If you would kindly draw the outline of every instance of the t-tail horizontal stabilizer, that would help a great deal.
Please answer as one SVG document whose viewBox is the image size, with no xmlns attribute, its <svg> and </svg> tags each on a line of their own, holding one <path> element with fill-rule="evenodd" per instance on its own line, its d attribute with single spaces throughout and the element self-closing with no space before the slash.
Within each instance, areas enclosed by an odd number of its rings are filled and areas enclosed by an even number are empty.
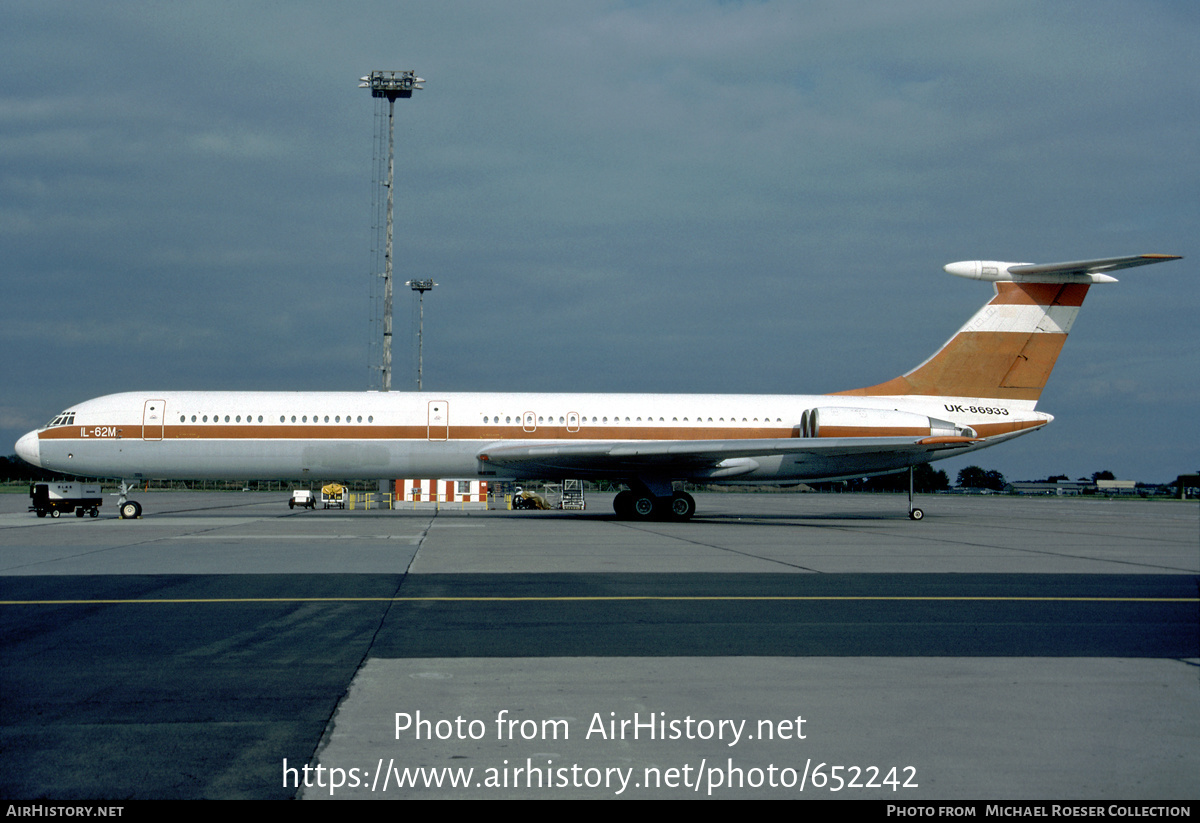
<svg viewBox="0 0 1200 823">
<path fill-rule="evenodd" d="M 1132 256 L 1046 264 L 1015 263 L 979 260 L 950 263 L 943 268 L 952 275 L 994 282 L 996 295 L 929 359 L 908 373 L 876 386 L 835 393 L 850 396 L 923 396 L 1024 401 L 1032 409 L 1046 383 L 1090 285 L 1117 281 L 1105 272 L 1179 259 L 1175 255 L 1146 254 Z"/>
<path fill-rule="evenodd" d="M 1045 283 L 1096 283 L 1117 282 L 1116 278 L 1108 276 L 1106 272 L 1182 258 L 1178 256 L 1159 254 L 1145 254 L 1132 256 L 1046 264 L 1011 263 L 995 261 L 964 261 L 948 264 L 943 268 L 948 273 L 965 278 L 997 282 Z"/>
</svg>

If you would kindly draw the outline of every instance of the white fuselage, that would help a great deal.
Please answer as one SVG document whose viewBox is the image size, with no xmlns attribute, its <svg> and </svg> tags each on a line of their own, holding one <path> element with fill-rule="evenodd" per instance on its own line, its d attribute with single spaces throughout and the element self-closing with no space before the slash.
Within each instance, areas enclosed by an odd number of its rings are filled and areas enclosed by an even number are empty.
<svg viewBox="0 0 1200 823">
<path fill-rule="evenodd" d="M 135 478 L 283 478 L 520 477 L 532 474 L 487 463 L 479 455 L 496 446 L 603 442 L 734 441 L 800 437 L 800 422 L 806 410 L 824 407 L 906 411 L 975 428 L 987 439 L 936 453 L 939 460 L 1042 426 L 1050 417 L 1032 410 L 1032 402 L 930 397 L 853 397 L 798 395 L 544 394 L 493 393 L 329 392 L 158 392 L 110 394 L 72 407 L 52 424 L 22 438 L 17 449 L 29 462 L 74 475 Z M 858 475 L 899 469 L 914 462 L 909 456 L 878 453 L 832 459 L 816 455 L 785 455 L 756 458 L 756 469 L 738 474 L 738 482 L 785 482 Z M 631 472 L 600 467 L 579 475 L 620 478 Z M 675 479 L 690 479 L 683 470 L 670 472 Z"/>
</svg>

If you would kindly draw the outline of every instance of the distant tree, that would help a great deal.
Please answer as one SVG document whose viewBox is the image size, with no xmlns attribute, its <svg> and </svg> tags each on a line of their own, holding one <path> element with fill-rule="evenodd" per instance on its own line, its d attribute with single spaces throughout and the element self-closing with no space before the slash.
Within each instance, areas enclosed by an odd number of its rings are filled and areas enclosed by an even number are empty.
<svg viewBox="0 0 1200 823">
<path fill-rule="evenodd" d="M 1069 476 L 1062 474 L 1049 477 L 1045 480 L 1039 482 L 1056 483 L 1063 481 L 1069 481 Z"/>
<path fill-rule="evenodd" d="M 835 490 L 874 492 L 907 492 L 909 488 L 908 471 L 903 470 L 886 475 L 858 478 L 830 483 L 817 483 L 809 484 L 814 488 L 828 491 Z M 928 493 L 948 489 L 949 481 L 945 471 L 932 469 L 927 463 L 914 466 L 913 479 L 913 490 L 918 493 Z"/>
<path fill-rule="evenodd" d="M 0 477 L 7 482 L 30 479 L 42 479 L 42 470 L 27 463 L 16 454 L 0 458 Z"/>
<path fill-rule="evenodd" d="M 6 457 L 0 457 L 0 480 L 11 482 L 37 480 L 37 481 L 66 479 L 72 476 L 34 466 L 25 461 L 17 455 L 13 454 Z"/>
<path fill-rule="evenodd" d="M 984 488 L 999 491 L 1003 490 L 1006 484 L 1003 475 L 997 470 L 984 470 L 977 466 L 969 466 L 959 471 L 957 478 L 957 485 L 961 488 Z"/>
<path fill-rule="evenodd" d="M 914 469 L 914 484 L 917 491 L 922 492 L 933 492 L 945 490 L 949 488 L 948 476 L 944 470 L 935 470 L 927 464 L 921 464 Z"/>
<path fill-rule="evenodd" d="M 1100 480 L 1115 480 L 1116 478 L 1112 472 L 1107 470 L 1094 472 L 1091 477 L 1093 482 Z"/>
</svg>

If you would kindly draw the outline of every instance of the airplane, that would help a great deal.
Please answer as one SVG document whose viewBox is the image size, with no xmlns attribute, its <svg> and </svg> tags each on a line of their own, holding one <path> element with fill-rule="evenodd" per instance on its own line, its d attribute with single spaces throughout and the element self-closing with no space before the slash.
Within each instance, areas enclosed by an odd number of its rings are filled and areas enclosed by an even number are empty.
<svg viewBox="0 0 1200 823">
<path fill-rule="evenodd" d="M 259 392 L 155 391 L 112 394 L 74 405 L 16 442 L 17 454 L 33 465 L 78 476 L 123 478 L 118 506 L 121 518 L 139 518 L 142 507 L 127 494 L 142 479 L 386 478 L 427 477 L 515 480 L 555 477 L 607 480 L 629 486 L 615 496 L 614 508 L 619 518 L 688 520 L 695 514 L 695 500 L 676 483 L 790 484 L 910 471 L 914 465 L 960 455 L 1036 431 L 1054 418 L 1034 409 L 1090 285 L 1117 281 L 1107 272 L 1178 259 L 1175 255 L 1147 254 L 1041 265 L 977 260 L 946 264 L 948 274 L 993 283 L 994 297 L 931 357 L 907 373 L 874 386 L 820 395 L 628 394 L 392 392 Z M 909 516 L 919 520 L 924 512 L 912 506 L 910 489 Z"/>
</svg>

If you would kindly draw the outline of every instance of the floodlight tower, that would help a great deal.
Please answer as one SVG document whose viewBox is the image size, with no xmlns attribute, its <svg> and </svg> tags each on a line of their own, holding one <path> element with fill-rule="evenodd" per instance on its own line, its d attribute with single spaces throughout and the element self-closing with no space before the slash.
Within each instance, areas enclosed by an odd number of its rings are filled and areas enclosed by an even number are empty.
<svg viewBox="0 0 1200 823">
<path fill-rule="evenodd" d="M 384 282 L 384 322 L 382 364 L 382 391 L 389 391 L 391 387 L 392 301 L 393 195 L 394 169 L 394 103 L 397 98 L 411 98 L 414 90 L 423 90 L 423 78 L 416 77 L 414 70 L 402 71 L 373 71 L 368 75 L 360 78 L 359 88 L 370 88 L 374 98 L 386 98 L 389 104 L 388 119 L 388 144 L 385 261 Z"/>
<path fill-rule="evenodd" d="M 423 294 L 438 285 L 431 279 L 415 280 L 406 281 L 406 285 L 410 286 L 412 290 L 419 292 L 419 298 L 418 349 L 417 390 L 421 392 L 422 386 L 423 356 Z"/>
</svg>

